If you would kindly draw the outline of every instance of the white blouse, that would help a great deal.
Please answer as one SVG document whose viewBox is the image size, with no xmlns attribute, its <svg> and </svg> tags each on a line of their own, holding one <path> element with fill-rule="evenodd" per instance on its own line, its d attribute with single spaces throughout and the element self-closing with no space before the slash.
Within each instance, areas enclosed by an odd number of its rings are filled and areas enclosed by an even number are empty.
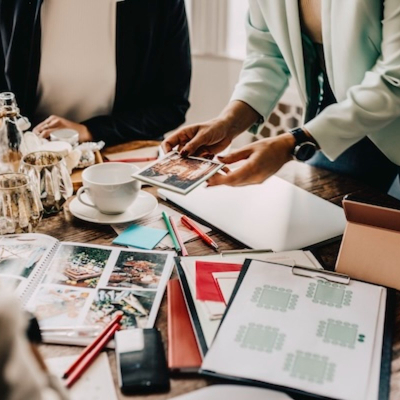
<svg viewBox="0 0 400 400">
<path fill-rule="evenodd" d="M 114 103 L 116 80 L 116 0 L 44 0 L 41 11 L 41 27 L 42 31 L 41 46 L 41 60 L 37 93 L 39 102 L 36 114 L 38 118 L 43 119 L 53 114 L 78 122 L 100 115 L 110 114 Z"/>
</svg>

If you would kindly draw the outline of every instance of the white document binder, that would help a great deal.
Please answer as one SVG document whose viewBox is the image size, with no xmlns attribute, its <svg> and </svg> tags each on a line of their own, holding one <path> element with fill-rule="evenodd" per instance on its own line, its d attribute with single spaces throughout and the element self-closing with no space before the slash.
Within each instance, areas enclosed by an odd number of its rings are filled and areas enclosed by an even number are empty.
<svg viewBox="0 0 400 400">
<path fill-rule="evenodd" d="M 346 221 L 343 209 L 292 184 L 276 176 L 272 176 L 262 184 L 239 187 L 218 186 L 206 188 L 204 184 L 185 196 L 177 193 L 162 189 L 158 190 L 160 197 L 173 203 L 251 248 L 258 249 L 270 249 L 274 251 L 280 251 L 300 249 L 343 235 Z"/>
</svg>

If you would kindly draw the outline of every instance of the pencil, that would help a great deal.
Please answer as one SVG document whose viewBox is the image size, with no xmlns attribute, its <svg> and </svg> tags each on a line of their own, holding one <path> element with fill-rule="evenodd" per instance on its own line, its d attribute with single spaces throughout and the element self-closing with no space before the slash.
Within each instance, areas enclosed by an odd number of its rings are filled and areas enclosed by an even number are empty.
<svg viewBox="0 0 400 400">
<path fill-rule="evenodd" d="M 63 375 L 63 379 L 66 379 L 72 372 L 81 362 L 92 350 L 113 327 L 115 325 L 122 319 L 123 315 L 122 313 L 119 313 L 109 322 L 103 330 L 84 350 L 81 354 L 67 370 Z"/>
<path fill-rule="evenodd" d="M 173 242 L 174 247 L 177 253 L 178 251 L 178 254 L 181 250 L 181 248 L 178 241 L 174 231 L 172 227 L 167 214 L 163 211 L 162 212 L 162 216 L 167 227 L 169 233 Z"/>
<path fill-rule="evenodd" d="M 169 217 L 170 222 L 175 234 L 179 244 L 181 248 L 181 252 L 182 256 L 187 256 L 189 255 L 183 241 L 176 224 L 172 216 Z"/>
<path fill-rule="evenodd" d="M 80 378 L 85 371 L 96 358 L 100 352 L 112 338 L 117 330 L 118 330 L 122 327 L 117 323 L 112 326 L 112 327 L 107 333 L 97 344 L 92 350 L 72 372 L 67 379 L 65 383 L 65 387 L 69 388 Z"/>
</svg>

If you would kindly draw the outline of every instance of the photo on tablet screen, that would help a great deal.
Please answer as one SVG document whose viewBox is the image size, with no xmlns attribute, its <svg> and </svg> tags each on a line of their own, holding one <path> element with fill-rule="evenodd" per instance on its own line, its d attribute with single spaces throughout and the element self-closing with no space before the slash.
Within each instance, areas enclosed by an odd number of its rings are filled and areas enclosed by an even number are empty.
<svg viewBox="0 0 400 400">
<path fill-rule="evenodd" d="M 169 153 L 163 158 L 157 161 L 138 172 L 134 174 L 137 179 L 153 185 L 177 192 L 182 194 L 186 194 L 220 170 L 225 165 L 218 162 L 196 157 L 189 157 L 185 158 L 175 151 Z"/>
</svg>

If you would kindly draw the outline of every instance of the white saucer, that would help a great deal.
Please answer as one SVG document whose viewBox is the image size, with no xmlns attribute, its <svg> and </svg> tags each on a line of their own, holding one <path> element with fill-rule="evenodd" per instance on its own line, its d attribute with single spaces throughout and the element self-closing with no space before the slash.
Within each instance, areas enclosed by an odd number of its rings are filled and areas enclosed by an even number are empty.
<svg viewBox="0 0 400 400">
<path fill-rule="evenodd" d="M 158 202 L 156 198 L 151 194 L 141 190 L 139 193 L 137 198 L 131 206 L 123 214 L 110 215 L 104 214 L 94 208 L 87 206 L 80 202 L 76 196 L 69 205 L 70 212 L 76 217 L 85 221 L 102 224 L 113 224 L 129 222 L 139 219 L 151 213 L 157 208 Z M 85 193 L 82 196 L 86 202 L 90 202 Z"/>
</svg>

